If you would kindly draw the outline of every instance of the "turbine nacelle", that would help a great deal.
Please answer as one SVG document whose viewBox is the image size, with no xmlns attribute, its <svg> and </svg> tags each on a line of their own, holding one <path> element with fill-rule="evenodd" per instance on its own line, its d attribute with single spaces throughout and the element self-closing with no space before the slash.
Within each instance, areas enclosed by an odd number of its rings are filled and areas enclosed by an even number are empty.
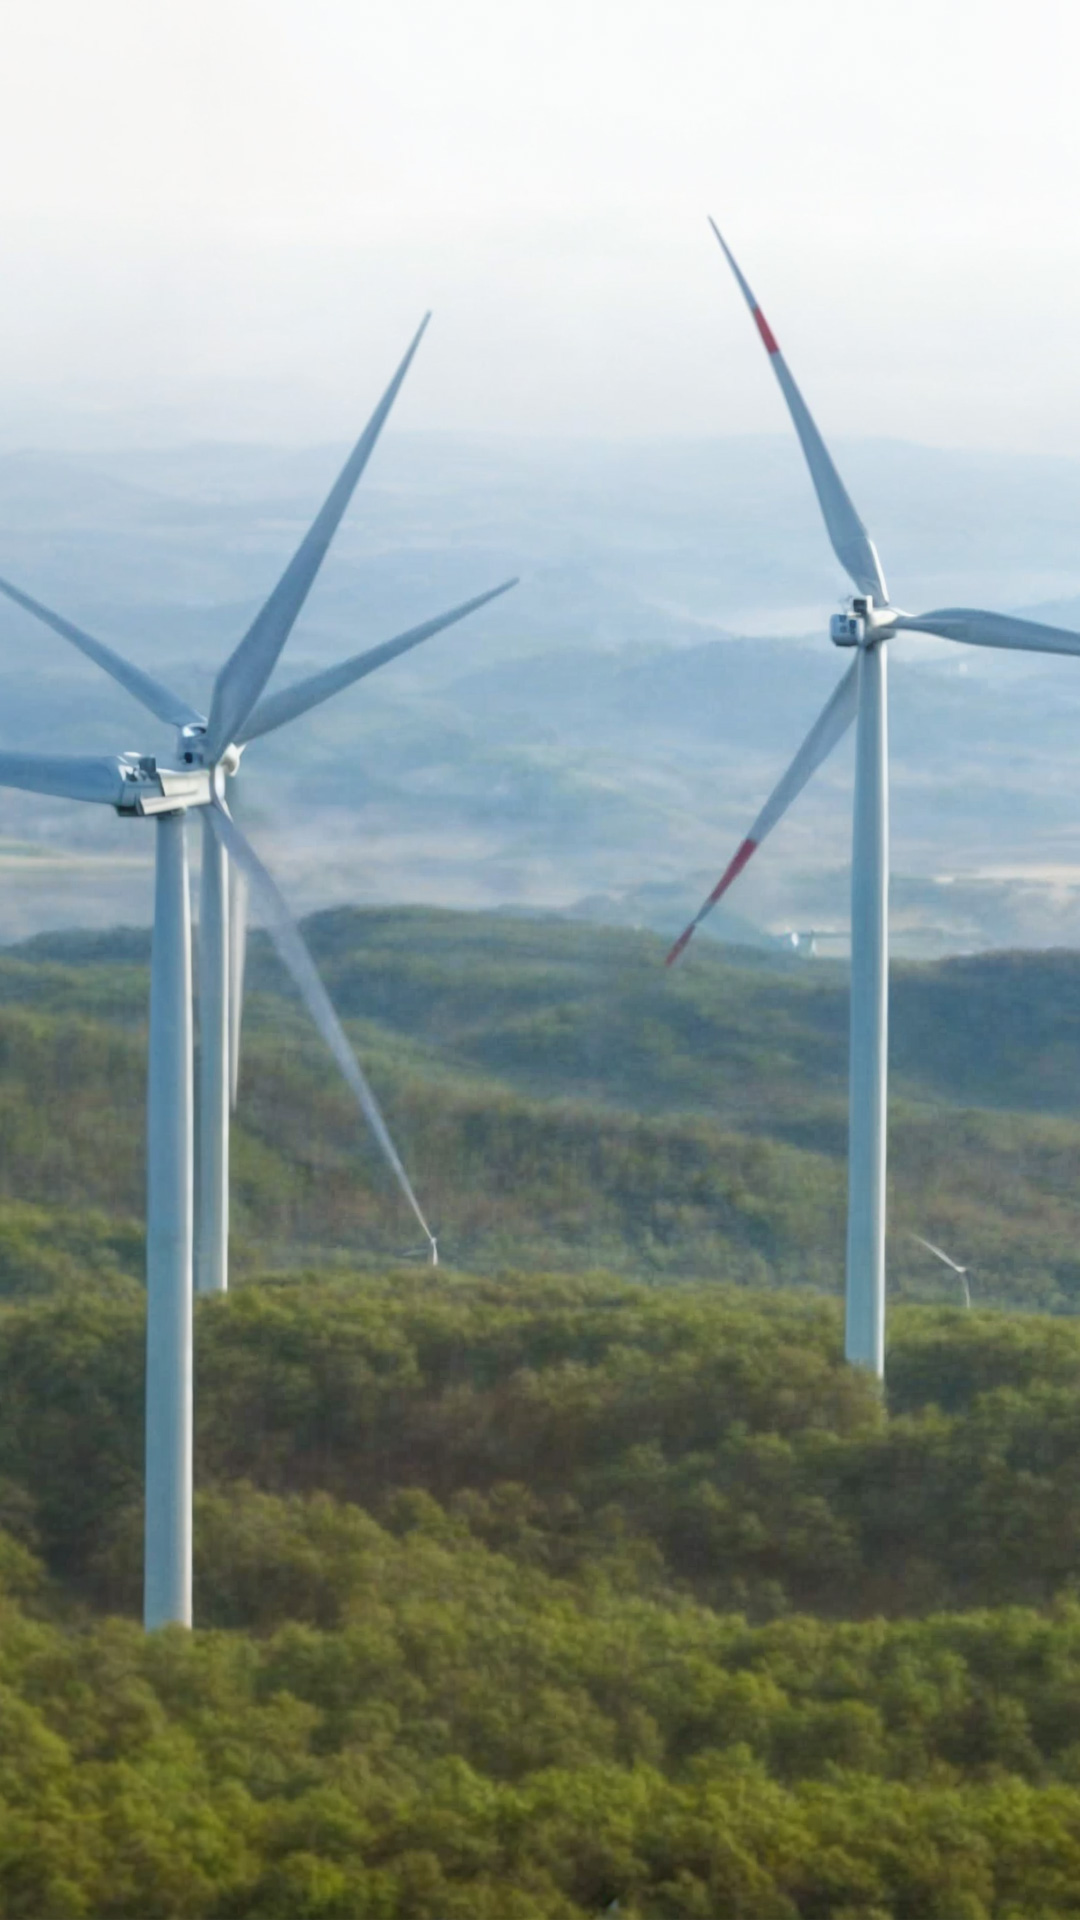
<svg viewBox="0 0 1080 1920">
<path fill-rule="evenodd" d="M 121 815 L 148 817 L 210 804 L 212 798 L 210 770 L 192 766 L 179 771 L 159 767 L 155 757 L 130 752 L 118 756 L 117 766 L 120 777 L 119 795 L 115 802 L 116 810 Z"/>
<path fill-rule="evenodd" d="M 830 617 L 829 637 L 837 647 L 866 647 L 875 645 L 895 630 L 897 610 L 887 605 L 877 606 L 872 595 L 855 595 L 850 602 L 850 610 Z"/>
</svg>

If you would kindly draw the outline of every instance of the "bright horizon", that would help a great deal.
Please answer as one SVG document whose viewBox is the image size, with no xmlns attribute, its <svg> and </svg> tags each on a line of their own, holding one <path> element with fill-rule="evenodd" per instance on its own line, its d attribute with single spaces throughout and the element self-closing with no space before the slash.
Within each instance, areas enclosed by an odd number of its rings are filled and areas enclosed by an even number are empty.
<svg viewBox="0 0 1080 1920">
<path fill-rule="evenodd" d="M 0 320 L 0 445 L 34 437 L 34 423 L 143 418 L 293 440 L 345 434 L 429 305 L 436 320 L 401 404 L 399 428 L 646 437 L 784 431 L 783 413 L 738 294 L 705 223 L 711 212 L 725 230 L 827 434 L 1066 454 L 1080 451 L 1080 241 L 1073 191 L 1080 146 L 1073 77 L 1080 60 L 1080 16 L 1058 0 L 961 0 L 762 1 L 656 0 L 551 0 L 543 9 L 466 0 L 451 12 L 428 0 L 374 13 L 337 0 L 99 0 L 12 0 L 0 86 L 0 238 L 7 294 Z"/>
</svg>

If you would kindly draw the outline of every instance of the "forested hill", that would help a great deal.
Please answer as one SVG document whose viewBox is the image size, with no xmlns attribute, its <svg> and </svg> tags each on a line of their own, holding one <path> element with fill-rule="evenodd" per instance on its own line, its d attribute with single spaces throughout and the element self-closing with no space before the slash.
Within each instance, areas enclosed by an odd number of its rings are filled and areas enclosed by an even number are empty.
<svg viewBox="0 0 1080 1920">
<path fill-rule="evenodd" d="M 492 1072 L 523 1093 L 597 1098 L 643 1111 L 702 1109 L 735 1117 L 752 1108 L 777 1126 L 796 1080 L 804 1080 L 800 1109 L 846 1086 L 847 968 L 833 961 L 697 941 L 672 972 L 662 966 L 668 942 L 652 934 L 552 917 L 348 907 L 310 916 L 304 930 L 341 1012 L 417 1040 L 458 1069 Z M 926 964 L 893 963 L 890 1044 L 893 1090 L 903 1098 L 1065 1114 L 1080 1113 L 1080 952 L 1052 951 L 983 953 Z M 41 935 L 0 953 L 0 1001 L 123 1019 L 144 1011 L 149 935 L 140 929 Z M 263 938 L 253 936 L 250 985 L 277 994 L 284 984 Z"/>
<path fill-rule="evenodd" d="M 1079 1120 L 1070 1090 L 1072 959 L 1017 956 L 901 972 L 897 985 L 892 1284 L 950 1300 L 947 1279 L 922 1265 L 907 1228 L 934 1231 L 971 1261 L 976 1307 L 891 1304 L 886 1391 L 843 1363 L 839 1303 L 792 1281 L 836 1291 L 843 1231 L 846 988 L 838 969 L 705 949 L 668 975 L 657 940 L 558 923 L 400 912 L 322 915 L 307 930 L 440 1232 L 445 1267 L 379 1258 L 404 1240 L 400 1209 L 331 1066 L 256 939 L 236 1142 L 237 1285 L 196 1306 L 196 1633 L 140 1633 L 145 1302 L 140 1275 L 147 943 L 144 933 L 44 940 L 0 957 L 0 1751 L 0 1920 L 593 1920 L 1076 1920 L 1080 1862 L 1080 1323 L 1067 1317 L 1080 1296 Z M 988 1302 L 1050 1302 L 1057 1315 L 979 1311 Z"/>
<path fill-rule="evenodd" d="M 32 1920 L 583 1920 L 610 1911 L 646 1920 L 1066 1920 L 1080 1885 L 1080 1328 L 1065 1320 L 908 1307 L 892 1317 L 887 1407 L 868 1378 L 841 1364 L 839 1310 L 820 1299 L 517 1274 L 483 1281 L 402 1271 L 252 1284 L 197 1307 L 196 1635 L 139 1633 L 143 1308 L 135 1285 L 106 1295 L 88 1278 L 61 1298 L 0 1309 L 0 1914 Z"/>
<path fill-rule="evenodd" d="M 341 1010 L 432 1042 L 461 1063 L 494 1071 L 523 1092 L 595 1097 L 640 1110 L 701 1109 L 733 1120 L 760 1113 L 768 1131 L 779 1131 L 787 1104 L 803 1109 L 826 1095 L 847 1090 L 847 968 L 827 960 L 714 945 L 699 938 L 672 972 L 662 966 L 669 942 L 653 936 L 559 920 L 405 910 L 382 912 L 345 909 L 313 916 L 306 931 Z M 897 1096 L 975 1106 L 1080 1114 L 1080 952 L 987 953 L 923 965 L 894 963 L 891 996 L 891 1067 Z"/>
<path fill-rule="evenodd" d="M 586 1268 L 838 1287 L 842 1256 L 847 1052 L 847 978 L 836 964 L 696 944 L 670 973 L 657 937 L 559 920 L 405 910 L 333 911 L 306 923 L 320 966 L 383 1100 L 449 1260 L 460 1265 Z M 902 1292 L 943 1300 L 952 1282 L 910 1239 L 913 1231 L 940 1240 L 970 1266 L 977 1299 L 1072 1308 L 1080 1292 L 1080 957 L 1055 953 L 990 955 L 894 970 L 890 1282 Z M 79 1257 L 118 1272 L 138 1271 L 148 937 L 125 931 L 47 936 L 0 954 L 0 1283 L 8 1292 L 49 1285 Z M 258 1262 L 400 1254 L 410 1245 L 408 1228 L 343 1090 L 262 941 L 253 938 L 234 1182 L 238 1259 Z"/>
</svg>

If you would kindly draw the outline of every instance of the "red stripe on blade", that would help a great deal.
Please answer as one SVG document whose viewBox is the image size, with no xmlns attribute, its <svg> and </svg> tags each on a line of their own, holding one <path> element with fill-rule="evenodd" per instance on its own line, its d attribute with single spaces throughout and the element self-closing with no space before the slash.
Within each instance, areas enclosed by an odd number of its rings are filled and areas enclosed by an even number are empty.
<svg viewBox="0 0 1080 1920">
<path fill-rule="evenodd" d="M 764 344 L 771 356 L 779 353 L 778 344 L 766 319 L 760 307 L 754 307 L 753 316 Z"/>
<path fill-rule="evenodd" d="M 666 957 L 665 965 L 670 966 L 676 961 L 689 942 L 695 929 L 696 922 L 692 922 L 680 936 Z"/>
<path fill-rule="evenodd" d="M 747 838 L 740 845 L 724 873 L 706 902 L 706 908 L 715 904 L 743 870 L 750 858 L 757 848 L 758 842 L 751 838 Z"/>
<path fill-rule="evenodd" d="M 755 839 L 747 838 L 740 845 L 724 873 L 698 913 L 668 954 L 665 964 L 669 966 L 677 959 L 688 943 L 698 925 L 742 871 L 759 844 Z"/>
</svg>

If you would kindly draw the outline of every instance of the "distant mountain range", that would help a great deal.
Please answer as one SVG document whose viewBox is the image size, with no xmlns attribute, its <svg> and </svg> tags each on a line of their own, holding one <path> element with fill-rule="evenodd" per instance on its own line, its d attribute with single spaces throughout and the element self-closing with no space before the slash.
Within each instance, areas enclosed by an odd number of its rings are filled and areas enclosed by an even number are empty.
<svg viewBox="0 0 1080 1920">
<path fill-rule="evenodd" d="M 593 911 L 674 932 L 717 875 L 842 670 L 824 629 L 844 590 L 796 450 L 783 438 L 614 444 L 391 433 L 379 451 L 281 668 L 282 679 L 355 650 L 517 571 L 518 591 L 249 757 L 242 785 L 249 821 L 301 907 L 376 899 Z M 0 570 L 202 698 L 333 477 L 342 449 L 204 445 L 64 454 L 27 451 L 0 456 Z M 1080 732 L 1080 661 L 1007 658 L 914 638 L 894 648 L 894 927 L 901 950 L 930 953 L 997 944 L 1050 945 L 1080 939 L 1080 812 L 1073 769 Z M 983 604 L 1080 625 L 1080 462 L 985 455 L 859 442 L 839 454 L 904 605 Z M 62 804 L 0 796 L 0 935 L 148 916 L 148 835 Z M 0 609 L 0 745 L 168 751 L 170 738 L 52 635 L 6 605 Z M 845 924 L 850 753 L 842 748 L 740 884 L 727 936 Z"/>
</svg>

